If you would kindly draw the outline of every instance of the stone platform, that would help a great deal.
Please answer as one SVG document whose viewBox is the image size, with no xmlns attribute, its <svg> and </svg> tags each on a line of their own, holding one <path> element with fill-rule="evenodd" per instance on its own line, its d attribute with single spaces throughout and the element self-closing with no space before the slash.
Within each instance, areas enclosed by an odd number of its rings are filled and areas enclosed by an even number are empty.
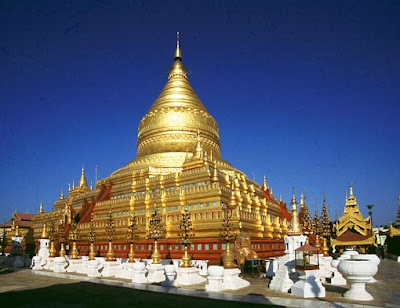
<svg viewBox="0 0 400 308">
<path fill-rule="evenodd" d="M 184 289 L 171 287 L 164 287 L 155 284 L 151 285 L 135 284 L 127 280 L 111 278 L 89 278 L 84 275 L 65 273 L 55 273 L 48 271 L 37 271 L 13 269 L 0 269 L 0 301 L 5 304 L 12 303 L 7 306 L 25 306 L 32 305 L 32 299 L 35 298 L 35 305 L 42 306 L 54 306 L 58 304 L 64 307 L 73 304 L 83 306 L 92 306 L 110 303 L 122 305 L 131 305 L 144 300 L 152 307 L 159 305 L 166 307 L 175 307 L 188 302 L 187 296 L 193 296 L 190 300 L 191 307 L 204 307 L 209 304 L 218 307 L 252 307 L 252 304 L 258 304 L 291 307 L 350 307 L 356 308 L 365 307 L 400 307 L 400 264 L 392 260 L 383 259 L 381 263 L 378 274 L 376 276 L 379 282 L 372 285 L 367 285 L 367 290 L 375 297 L 373 301 L 366 303 L 351 301 L 346 299 L 341 296 L 349 287 L 326 286 L 326 297 L 322 299 L 301 299 L 289 294 L 284 294 L 267 289 L 268 279 L 244 277 L 251 283 L 249 287 L 234 291 L 212 292 L 214 293 L 204 291 L 205 284 L 189 287 Z M 158 293 L 141 292 L 149 291 Z M 74 296 L 79 293 L 79 298 Z M 243 301 L 248 305 L 244 306 Z M 71 297 L 66 297 L 68 293 Z M 61 293 L 64 297 L 60 297 Z"/>
</svg>

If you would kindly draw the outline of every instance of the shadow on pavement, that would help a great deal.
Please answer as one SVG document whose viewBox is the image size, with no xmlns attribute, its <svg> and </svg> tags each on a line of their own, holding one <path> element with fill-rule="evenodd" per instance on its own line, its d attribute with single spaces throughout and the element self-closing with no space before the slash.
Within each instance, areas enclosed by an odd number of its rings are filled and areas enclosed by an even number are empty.
<svg viewBox="0 0 400 308">
<path fill-rule="evenodd" d="M 78 282 L 67 284 L 59 284 L 43 288 L 0 293 L 0 302 L 2 307 L 106 307 L 119 308 L 125 306 L 152 307 L 168 308 L 185 307 L 195 308 L 200 307 L 227 307 L 231 308 L 256 307 L 282 307 L 282 306 L 259 304 L 253 304 L 242 302 L 226 301 L 203 298 L 152 292 L 98 284 L 85 282 Z"/>
</svg>

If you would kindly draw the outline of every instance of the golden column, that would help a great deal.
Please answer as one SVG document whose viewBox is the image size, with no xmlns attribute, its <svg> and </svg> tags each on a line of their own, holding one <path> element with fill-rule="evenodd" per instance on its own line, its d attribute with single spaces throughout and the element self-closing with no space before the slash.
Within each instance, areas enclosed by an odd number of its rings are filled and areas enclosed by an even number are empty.
<svg viewBox="0 0 400 308">
<path fill-rule="evenodd" d="M 93 212 L 91 215 L 91 220 L 89 224 L 88 240 L 89 240 L 91 244 L 90 245 L 89 260 L 95 260 L 95 256 L 96 254 L 94 250 L 94 246 L 93 242 L 95 241 L 95 229 L 93 221 Z"/>
<path fill-rule="evenodd" d="M 66 235 L 65 228 L 66 220 L 61 220 L 59 225 L 58 228 L 58 238 L 61 245 L 60 251 L 59 252 L 59 256 L 61 257 L 65 257 L 66 253 L 65 249 Z"/>
<path fill-rule="evenodd" d="M 129 219 L 127 238 L 127 240 L 129 243 L 130 247 L 130 251 L 128 255 L 129 259 L 129 262 L 135 262 L 135 256 L 133 246 L 135 244 L 133 244 L 138 238 L 137 232 L 138 230 L 137 225 L 137 221 L 132 211 L 131 217 Z"/>
<path fill-rule="evenodd" d="M 51 216 L 49 225 L 48 229 L 48 233 L 50 241 L 50 245 L 49 256 L 50 258 L 54 258 L 56 255 L 56 251 L 54 243 L 56 239 L 56 230 L 54 222 L 54 218 L 55 217 Z"/>
<path fill-rule="evenodd" d="M 114 222 L 112 218 L 112 213 L 110 208 L 109 212 L 108 216 L 109 216 L 108 220 L 108 224 L 106 232 L 108 236 L 109 242 L 109 248 L 107 253 L 107 257 L 106 261 L 116 261 L 112 243 L 113 238 L 114 234 Z"/>
<path fill-rule="evenodd" d="M 230 249 L 230 242 L 234 240 L 237 234 L 233 233 L 233 224 L 230 220 L 231 216 L 231 211 L 228 206 L 227 204 L 223 204 L 222 209 L 224 214 L 224 218 L 222 223 L 222 227 L 220 231 L 220 241 L 224 241 L 226 244 L 226 250 L 224 254 L 223 255 L 223 266 L 226 268 L 235 268 L 234 258 Z"/>
<path fill-rule="evenodd" d="M 154 245 L 153 252 L 151 256 L 153 261 L 153 264 L 160 264 L 160 260 L 161 258 L 160 254 L 158 250 L 158 239 L 162 237 L 164 232 L 161 219 L 162 221 L 161 215 L 156 208 L 150 218 L 148 225 L 147 238 L 151 238 L 154 239 Z"/>
<path fill-rule="evenodd" d="M 195 236 L 193 232 L 192 222 L 191 220 L 190 213 L 189 215 L 187 204 L 182 214 L 180 222 L 180 227 L 181 233 L 177 234 L 181 239 L 181 241 L 184 246 L 184 254 L 182 258 L 182 267 L 191 267 L 190 263 L 191 259 L 191 258 L 188 253 L 188 246 L 191 242 L 191 238 Z"/>
<path fill-rule="evenodd" d="M 69 237 L 70 238 L 68 239 L 73 241 L 73 245 L 71 255 L 71 259 L 77 259 L 79 258 L 79 254 L 77 249 L 76 242 L 79 238 L 79 231 L 77 223 L 73 220 L 70 225 Z"/>
</svg>

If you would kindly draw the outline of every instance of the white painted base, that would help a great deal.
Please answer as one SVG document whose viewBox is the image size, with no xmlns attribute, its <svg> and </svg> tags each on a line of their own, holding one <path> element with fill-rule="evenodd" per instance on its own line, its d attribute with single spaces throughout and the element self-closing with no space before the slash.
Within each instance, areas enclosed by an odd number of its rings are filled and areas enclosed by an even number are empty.
<svg viewBox="0 0 400 308">
<path fill-rule="evenodd" d="M 146 270 L 133 270 L 132 277 L 132 282 L 137 283 L 146 283 L 148 282 L 146 276 Z"/>
<path fill-rule="evenodd" d="M 147 278 L 148 282 L 153 283 L 159 283 L 165 280 L 164 269 L 162 265 L 163 264 L 150 264 L 147 269 L 148 269 L 148 274 Z"/>
<path fill-rule="evenodd" d="M 43 269 L 48 270 L 49 270 L 53 271 L 54 269 L 54 259 L 56 258 L 50 258 L 50 257 L 46 259 L 46 261 L 43 266 Z M 42 262 L 43 264 L 43 259 Z"/>
<path fill-rule="evenodd" d="M 113 277 L 117 274 L 120 269 L 120 263 L 117 261 L 106 261 L 104 264 L 103 271 L 102 269 L 101 275 L 104 277 Z"/>
<path fill-rule="evenodd" d="M 191 267 L 185 268 L 186 267 L 181 267 L 177 269 L 177 279 L 175 280 L 173 285 L 177 287 L 179 286 L 183 286 L 194 285 L 203 283 L 207 281 L 207 279 L 199 275 L 199 269 L 195 267 Z"/>
<path fill-rule="evenodd" d="M 82 260 L 80 259 L 70 259 L 69 262 L 69 266 L 66 268 L 67 272 L 76 272 L 80 271 L 80 270 L 82 266 Z"/>
<path fill-rule="evenodd" d="M 88 277 L 96 278 L 101 276 L 101 274 L 99 270 L 101 267 L 100 262 L 97 260 L 91 260 L 87 262 L 87 273 Z"/>
<path fill-rule="evenodd" d="M 291 287 L 291 293 L 295 296 L 306 298 L 325 297 L 326 293 L 325 287 L 322 284 L 320 280 L 316 277 L 314 273 L 310 272 L 306 272 L 305 275 L 300 276 L 298 281 Z"/>
<path fill-rule="evenodd" d="M 127 262 L 126 263 L 122 263 L 120 267 L 120 270 L 116 273 L 115 277 L 125 279 L 132 279 L 133 267 L 134 262 L 131 263 Z"/>
<path fill-rule="evenodd" d="M 54 260 L 53 271 L 56 273 L 61 273 L 66 272 L 66 267 L 68 266 L 67 259 L 66 261 L 65 257 L 55 257 Z"/>
<path fill-rule="evenodd" d="M 176 278 L 176 274 L 175 267 L 174 265 L 169 264 L 164 266 L 165 276 L 165 281 L 164 281 L 160 284 L 163 286 L 169 286 L 169 287 L 173 286 Z"/>
<path fill-rule="evenodd" d="M 208 282 L 205 287 L 206 291 L 217 292 L 224 290 L 223 277 L 224 276 L 218 277 L 208 276 L 207 279 Z"/>
<path fill-rule="evenodd" d="M 232 268 L 234 269 L 225 269 L 224 272 L 223 284 L 225 290 L 235 290 L 243 288 L 249 286 L 250 284 L 249 282 L 239 277 L 240 272 L 241 273 L 240 269 L 236 268 Z"/>
<path fill-rule="evenodd" d="M 41 264 L 42 257 L 38 256 L 34 256 L 32 259 L 31 269 L 34 270 L 42 270 L 43 268 Z"/>
<path fill-rule="evenodd" d="M 350 285 L 350 289 L 346 292 L 343 295 L 343 297 L 354 300 L 363 301 L 369 301 L 374 299 L 371 294 L 368 293 L 365 289 L 365 282 L 352 282 L 351 280 Z"/>
<path fill-rule="evenodd" d="M 282 257 L 278 260 L 278 269 L 275 274 L 270 283 L 269 288 L 276 291 L 287 293 L 293 285 L 294 284 L 292 280 L 290 279 L 289 274 L 289 270 L 291 270 L 291 263 L 289 267 L 289 264 L 294 260 L 291 260 L 292 256 L 288 254 Z"/>
</svg>

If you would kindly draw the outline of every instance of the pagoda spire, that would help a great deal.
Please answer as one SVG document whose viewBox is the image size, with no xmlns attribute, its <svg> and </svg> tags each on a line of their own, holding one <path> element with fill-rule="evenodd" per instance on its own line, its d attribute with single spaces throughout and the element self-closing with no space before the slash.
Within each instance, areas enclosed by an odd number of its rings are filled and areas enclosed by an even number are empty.
<svg viewBox="0 0 400 308">
<path fill-rule="evenodd" d="M 264 191 L 266 191 L 268 189 L 268 185 L 266 180 L 266 176 L 264 174 L 263 181 L 263 186 L 262 186 Z"/>
<path fill-rule="evenodd" d="M 61 200 L 65 198 L 64 197 L 63 189 L 61 189 L 60 198 Z"/>
<path fill-rule="evenodd" d="M 292 215 L 292 219 L 288 233 L 290 235 L 300 235 L 302 232 L 301 227 L 299 222 L 299 218 L 297 210 L 297 202 L 296 200 L 294 186 L 293 189 L 293 194 L 291 202 L 292 211 L 291 209 Z"/>
<path fill-rule="evenodd" d="M 79 188 L 87 188 L 87 182 L 85 178 L 85 173 L 84 166 L 82 166 L 81 175 L 79 183 Z"/>
<path fill-rule="evenodd" d="M 38 214 L 43 214 L 44 213 L 43 209 L 43 205 L 42 200 L 40 203 L 39 210 Z"/>
<path fill-rule="evenodd" d="M 179 32 L 177 32 L 177 44 L 174 58 L 176 62 L 176 60 L 182 61 L 182 55 L 180 50 L 179 41 Z"/>
<path fill-rule="evenodd" d="M 321 221 L 322 227 L 322 233 L 323 237 L 328 238 L 331 236 L 330 227 L 330 223 L 329 219 L 328 214 L 326 203 L 326 197 L 324 192 L 323 199 L 323 204 Z"/>
</svg>

